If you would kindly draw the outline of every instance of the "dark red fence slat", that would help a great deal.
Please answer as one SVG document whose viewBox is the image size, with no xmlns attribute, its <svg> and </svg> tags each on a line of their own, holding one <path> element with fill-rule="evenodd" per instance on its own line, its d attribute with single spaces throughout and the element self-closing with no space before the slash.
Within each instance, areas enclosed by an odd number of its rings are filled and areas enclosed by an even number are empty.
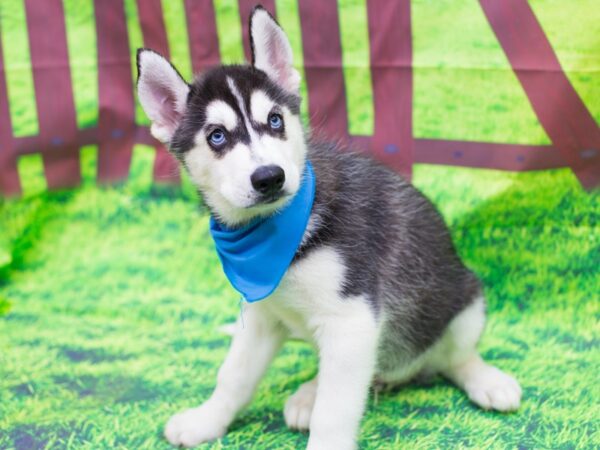
<svg viewBox="0 0 600 450">
<path fill-rule="evenodd" d="M 407 0 L 396 2 L 368 0 L 367 6 L 369 23 L 375 121 L 374 136 L 351 136 L 354 142 L 403 173 L 410 165 L 413 152 L 405 152 L 405 148 L 414 148 L 414 162 L 507 170 L 539 170 L 571 166 L 585 186 L 592 186 L 600 180 L 600 165 L 597 158 L 600 147 L 600 130 L 566 78 L 554 53 L 528 5 L 523 0 L 508 0 L 504 3 L 480 0 L 483 7 L 539 119 L 553 142 L 554 146 L 544 146 L 422 139 L 414 139 L 410 136 L 412 92 L 410 29 L 410 5 Z M 99 180 L 116 181 L 127 177 L 133 141 L 157 146 L 147 127 L 135 126 L 133 88 L 126 22 L 122 2 L 111 0 L 95 0 L 96 27 L 98 35 L 98 71 L 100 115 L 98 128 L 77 130 L 66 43 L 62 5 L 58 0 L 42 3 L 26 0 L 27 16 L 40 124 L 40 135 L 16 138 L 12 136 L 3 62 L 0 47 L 0 193 L 13 196 L 21 191 L 17 170 L 17 154 L 42 152 L 49 186 L 53 188 L 76 184 L 79 180 L 78 149 L 80 145 L 99 143 Z M 310 109 L 314 127 L 334 137 L 348 137 L 347 117 L 337 8 L 329 4 L 302 1 L 300 5 Z M 193 66 L 196 71 L 218 63 L 219 53 L 213 5 L 209 0 L 185 0 Z M 145 43 L 168 56 L 168 47 L 160 2 L 137 0 Z M 158 181 L 177 181 L 174 161 L 164 150 L 166 164 L 157 159 Z M 245 39 L 247 34 L 247 16 L 253 4 L 245 0 L 239 0 Z M 273 12 L 274 4 L 267 7 Z"/>
<path fill-rule="evenodd" d="M 245 56 L 247 61 L 250 62 L 251 58 L 249 34 L 249 20 L 250 14 L 254 7 L 259 3 L 255 0 L 238 0 L 239 13 L 242 27 L 242 36 Z M 276 17 L 275 0 L 261 0 L 260 3 L 273 17 Z"/>
<path fill-rule="evenodd" d="M 8 105 L 7 84 L 6 83 L 2 42 L 0 41 L 0 194 L 7 196 L 18 196 L 21 192 L 21 187 L 17 169 L 16 151 L 13 139 L 13 134 L 9 108 Z"/>
<path fill-rule="evenodd" d="M 456 141 L 429 139 L 414 139 L 414 163 L 438 164 L 465 167 L 471 167 L 514 171 L 541 170 L 565 167 L 566 163 L 560 152 L 555 147 L 547 145 L 543 146 L 494 143 L 466 141 Z"/>
<path fill-rule="evenodd" d="M 185 0 L 186 19 L 189 38 L 189 45 L 193 71 L 197 73 L 220 63 L 220 54 L 217 36 L 215 13 L 212 1 L 208 0 Z"/>
<path fill-rule="evenodd" d="M 162 8 L 160 0 L 137 0 L 140 23 L 144 39 L 144 46 L 156 50 L 168 59 L 169 55 L 168 41 L 164 21 Z M 163 145 L 156 141 L 155 146 L 156 152 L 154 166 L 154 180 L 160 182 L 175 183 L 179 183 L 179 169 L 177 161 L 171 156 Z"/>
<path fill-rule="evenodd" d="M 367 4 L 370 44 L 371 71 L 375 120 L 374 121 L 374 134 L 371 141 L 371 150 L 377 158 L 410 178 L 413 156 L 412 115 L 412 50 L 411 9 L 410 0 L 397 0 L 392 2 L 385 0 L 368 0 Z"/>
<path fill-rule="evenodd" d="M 47 0 L 40 2 L 33 0 L 25 0 L 28 33 L 39 126 L 39 134 L 42 145 L 38 150 L 42 153 L 46 178 L 49 188 L 59 188 L 77 186 L 80 182 L 79 145 L 77 141 L 77 130 L 76 117 L 69 63 L 66 35 L 64 12 L 61 0 Z"/>
<path fill-rule="evenodd" d="M 105 183 L 113 182 L 127 178 L 130 166 L 135 129 L 135 109 L 127 26 L 123 2 L 111 0 L 95 0 L 94 7 L 96 22 L 98 61 L 99 115 L 98 132 L 99 145 L 98 158 L 98 181 Z"/>
<path fill-rule="evenodd" d="M 47 144 L 38 134 L 34 136 L 27 136 L 14 138 L 14 140 L 16 151 L 19 155 L 24 154 L 38 153 L 40 149 L 44 149 Z M 79 146 L 81 146 L 98 143 L 98 128 L 86 128 L 77 130 L 75 140 Z"/>
<path fill-rule="evenodd" d="M 348 124 L 345 85 L 343 73 L 339 23 L 337 1 L 299 1 L 298 4 L 301 23 L 306 83 L 308 88 L 309 112 L 311 123 L 314 129 L 321 130 L 330 137 L 347 138 L 348 134 Z"/>
<path fill-rule="evenodd" d="M 567 78 L 542 28 L 526 0 L 479 0 L 484 12 L 508 58 L 541 124 L 550 138 L 584 186 L 592 187 L 600 184 L 600 129 Z"/>
</svg>

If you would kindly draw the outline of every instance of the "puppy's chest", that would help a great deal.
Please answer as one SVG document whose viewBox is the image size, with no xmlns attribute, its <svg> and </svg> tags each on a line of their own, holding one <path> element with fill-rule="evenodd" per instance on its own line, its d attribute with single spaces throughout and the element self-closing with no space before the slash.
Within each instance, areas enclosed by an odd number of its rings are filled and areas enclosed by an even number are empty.
<svg viewBox="0 0 600 450">
<path fill-rule="evenodd" d="M 286 274 L 282 280 L 280 285 L 276 291 L 265 303 L 265 307 L 270 315 L 288 329 L 291 337 L 297 338 L 311 342 L 312 340 L 315 319 L 321 314 L 318 295 L 315 297 L 308 280 Z"/>
<path fill-rule="evenodd" d="M 267 307 L 270 315 L 288 330 L 290 337 L 300 339 L 309 342 L 313 342 L 313 330 L 310 325 L 311 321 L 310 314 L 296 307 L 293 307 L 283 302 L 277 302 L 278 297 L 269 299 L 269 304 Z"/>
<path fill-rule="evenodd" d="M 342 257 L 333 249 L 326 247 L 313 251 L 301 260 L 293 264 L 288 270 L 276 291 L 266 300 L 264 305 L 273 316 L 289 329 L 292 336 L 311 341 L 315 330 L 324 320 L 333 320 L 337 317 L 344 302 L 341 295 L 345 269 Z"/>
</svg>

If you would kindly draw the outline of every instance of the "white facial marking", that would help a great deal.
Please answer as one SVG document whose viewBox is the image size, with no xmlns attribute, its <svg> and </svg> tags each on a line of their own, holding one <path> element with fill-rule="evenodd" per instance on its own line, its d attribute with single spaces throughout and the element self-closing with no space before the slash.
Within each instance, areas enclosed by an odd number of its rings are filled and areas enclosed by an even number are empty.
<svg viewBox="0 0 600 450">
<path fill-rule="evenodd" d="M 232 131 L 238 126 L 238 117 L 232 107 L 222 100 L 214 100 L 206 107 L 206 122 L 210 124 L 222 124 L 228 131 Z"/>
<path fill-rule="evenodd" d="M 250 101 L 251 115 L 256 122 L 267 124 L 269 114 L 274 106 L 274 102 L 261 90 L 258 90 L 252 93 Z"/>
<path fill-rule="evenodd" d="M 259 139 L 255 131 L 252 127 L 248 116 L 248 112 L 246 110 L 245 104 L 242 97 L 233 80 L 229 76 L 227 78 L 228 85 L 233 95 L 237 102 L 241 112 L 242 112 L 243 119 L 251 139 L 252 140 Z"/>
</svg>

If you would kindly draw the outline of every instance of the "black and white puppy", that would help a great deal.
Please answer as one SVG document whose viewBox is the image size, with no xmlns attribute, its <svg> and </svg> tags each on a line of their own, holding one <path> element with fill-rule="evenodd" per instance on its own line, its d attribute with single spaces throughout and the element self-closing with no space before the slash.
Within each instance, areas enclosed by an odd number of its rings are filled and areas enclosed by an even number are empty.
<svg viewBox="0 0 600 450">
<path fill-rule="evenodd" d="M 188 85 L 170 63 L 154 51 L 143 49 L 138 52 L 138 99 L 152 122 L 152 134 L 167 145 L 189 173 L 215 218 L 232 227 L 276 212 L 297 192 L 307 157 L 312 163 L 316 177 L 316 194 L 309 223 L 299 250 L 276 291 L 268 299 L 246 306 L 243 326 L 237 326 L 228 355 L 219 371 L 215 391 L 202 405 L 172 416 L 164 433 L 171 444 L 190 447 L 223 436 L 239 411 L 247 405 L 267 367 L 288 336 L 299 336 L 315 345 L 320 359 L 318 376 L 302 385 L 287 401 L 283 414 L 289 428 L 310 431 L 308 449 L 341 450 L 354 448 L 371 383 L 403 383 L 420 374 L 442 374 L 466 392 L 470 399 L 482 408 L 509 411 L 519 407 L 521 390 L 515 379 L 483 361 L 476 348 L 485 323 L 485 304 L 479 279 L 461 263 L 441 216 L 425 197 L 393 171 L 364 156 L 306 137 L 299 115 L 299 73 L 293 68 L 291 47 L 283 31 L 266 11 L 258 6 L 252 14 L 250 30 L 253 47 L 253 65 L 222 66 L 207 71 Z M 285 181 L 280 186 L 280 195 L 265 201 L 252 183 L 251 176 L 261 166 L 281 167 Z"/>
</svg>

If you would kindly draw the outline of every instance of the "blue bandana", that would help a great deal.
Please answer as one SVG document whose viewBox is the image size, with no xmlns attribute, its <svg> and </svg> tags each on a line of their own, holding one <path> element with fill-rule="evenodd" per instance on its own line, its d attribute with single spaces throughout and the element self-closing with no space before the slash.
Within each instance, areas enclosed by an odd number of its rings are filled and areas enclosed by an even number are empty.
<svg viewBox="0 0 600 450">
<path fill-rule="evenodd" d="M 301 241 L 308 223 L 315 195 L 315 178 L 311 163 L 307 161 L 300 188 L 293 198 L 284 208 L 268 218 L 262 218 L 240 228 L 228 228 L 211 217 L 210 222 L 210 231 L 225 273 L 234 288 L 241 293 L 244 299 L 249 302 L 261 300 L 270 295 L 277 287 L 292 261 Z"/>
</svg>

